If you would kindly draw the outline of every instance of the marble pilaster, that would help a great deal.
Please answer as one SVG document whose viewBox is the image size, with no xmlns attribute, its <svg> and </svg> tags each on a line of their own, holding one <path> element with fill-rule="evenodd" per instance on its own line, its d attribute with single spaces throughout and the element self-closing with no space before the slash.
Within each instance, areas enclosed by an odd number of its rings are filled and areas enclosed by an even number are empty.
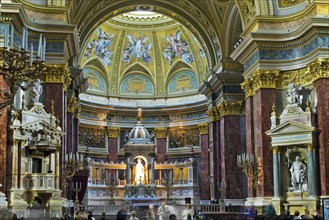
<svg viewBox="0 0 329 220">
<path fill-rule="evenodd" d="M 164 163 L 166 160 L 166 153 L 167 133 L 168 129 L 166 128 L 155 128 L 156 137 L 157 151 L 156 149 L 157 155 L 156 159 L 157 163 Z"/>
<path fill-rule="evenodd" d="M 202 184 L 201 191 L 201 199 L 207 200 L 210 199 L 210 195 L 209 186 L 210 188 L 209 179 L 209 171 L 208 173 L 209 167 L 209 158 L 208 154 L 209 138 L 208 123 L 203 123 L 198 125 L 199 130 L 200 134 L 201 158 L 201 169 L 202 171 L 200 175 L 201 175 L 201 186 Z"/>
<path fill-rule="evenodd" d="M 254 112 L 253 103 L 253 96 L 249 96 L 245 99 L 246 117 L 246 149 L 247 153 L 254 154 L 255 152 L 254 145 L 255 147 L 254 128 L 254 117 L 253 110 Z M 252 181 L 249 177 L 248 179 L 248 188 L 247 186 L 248 196 L 249 198 L 256 197 L 256 191 L 252 185 Z"/>
<path fill-rule="evenodd" d="M 108 134 L 108 147 L 109 157 L 109 161 L 112 161 L 116 163 L 118 159 L 118 143 L 120 132 L 120 127 L 109 127 L 107 128 Z"/>
<path fill-rule="evenodd" d="M 273 196 L 274 191 L 273 186 L 274 186 L 273 179 L 273 159 L 271 143 L 271 138 L 264 133 L 271 128 L 271 118 L 272 106 L 276 99 L 276 90 L 273 88 L 259 88 L 255 94 L 254 99 L 254 107 L 255 117 L 254 121 L 255 141 L 256 157 L 257 155 L 259 165 L 258 172 L 258 196 L 261 197 Z"/>
<path fill-rule="evenodd" d="M 242 175 L 241 169 L 237 167 L 236 155 L 241 154 L 241 146 L 240 123 L 240 116 L 236 115 L 227 115 L 220 118 L 220 148 L 221 170 L 221 182 L 226 182 L 226 188 L 224 191 L 223 197 L 227 199 L 239 199 L 243 193 L 242 180 Z"/>
<path fill-rule="evenodd" d="M 6 130 L 8 117 L 7 114 L 8 114 L 7 109 L 7 108 L 4 108 L 0 110 L 0 126 L 2 129 L 0 136 L 0 182 L 2 185 L 1 189 L 0 187 L 0 192 L 5 192 L 6 190 L 6 170 L 8 165 L 7 164 L 6 159 L 8 154 L 7 149 L 7 128 Z M 1 85 L 1 80 L 0 83 Z"/>
<path fill-rule="evenodd" d="M 329 154 L 329 128 L 328 124 L 329 118 L 329 78 L 320 78 L 314 82 L 314 88 L 315 92 L 318 102 L 316 107 L 317 115 L 317 121 L 318 129 L 321 131 L 319 135 L 319 155 L 320 181 L 320 190 L 322 196 L 329 196 L 329 183 L 328 185 L 329 177 L 329 160 L 328 162 Z"/>
</svg>

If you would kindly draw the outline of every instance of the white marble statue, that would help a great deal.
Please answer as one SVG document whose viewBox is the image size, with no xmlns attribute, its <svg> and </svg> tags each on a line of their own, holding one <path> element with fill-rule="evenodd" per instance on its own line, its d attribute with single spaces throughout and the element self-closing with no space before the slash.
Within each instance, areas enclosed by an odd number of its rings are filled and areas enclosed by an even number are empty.
<svg viewBox="0 0 329 220">
<path fill-rule="evenodd" d="M 302 191 L 302 188 L 304 180 L 306 176 L 306 165 L 302 162 L 300 161 L 300 157 L 298 156 L 296 156 L 295 160 L 292 164 L 290 168 L 291 178 L 291 183 L 294 188 L 294 191 Z"/>
<path fill-rule="evenodd" d="M 32 83 L 32 85 L 30 95 L 31 101 L 32 99 L 33 103 L 35 103 L 39 102 L 39 100 L 43 90 L 42 88 L 41 81 L 42 80 L 38 79 L 36 80 Z"/>
<path fill-rule="evenodd" d="M 288 104 L 299 104 L 299 106 L 302 102 L 302 95 L 299 95 L 299 91 L 303 88 L 301 86 L 297 86 L 293 83 L 289 83 L 288 86 L 287 94 L 287 98 Z"/>
<path fill-rule="evenodd" d="M 145 179 L 144 170 L 144 164 L 143 166 L 141 158 L 138 158 L 137 161 L 136 167 L 136 171 L 135 180 L 136 184 L 143 183 L 144 179 Z"/>
</svg>

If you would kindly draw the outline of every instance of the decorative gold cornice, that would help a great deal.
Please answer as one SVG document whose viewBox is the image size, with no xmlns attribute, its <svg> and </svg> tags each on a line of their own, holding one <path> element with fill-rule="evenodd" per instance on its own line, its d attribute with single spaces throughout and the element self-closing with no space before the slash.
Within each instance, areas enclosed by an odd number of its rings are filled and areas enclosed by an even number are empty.
<svg viewBox="0 0 329 220">
<path fill-rule="evenodd" d="M 227 100 L 223 101 L 219 104 L 217 106 L 218 110 L 220 114 L 220 118 L 225 116 L 240 115 L 242 114 L 244 110 L 244 106 L 242 101 L 225 101 Z"/>
<path fill-rule="evenodd" d="M 168 128 L 164 127 L 160 128 L 155 128 L 155 130 L 156 138 L 167 138 L 167 134 Z"/>
<path fill-rule="evenodd" d="M 120 134 L 120 127 L 107 127 L 108 137 L 111 138 L 118 138 Z"/>
<path fill-rule="evenodd" d="M 206 113 L 209 117 L 209 122 L 218 121 L 220 118 L 220 114 L 217 108 L 218 107 L 213 107 L 209 109 L 209 111 L 208 109 Z"/>
<path fill-rule="evenodd" d="M 289 7 L 295 6 L 299 4 L 300 4 L 306 0 L 297 0 L 291 1 L 293 0 L 278 0 L 278 3 L 280 8 Z"/>
<path fill-rule="evenodd" d="M 198 127 L 200 135 L 204 135 L 209 134 L 208 123 L 207 122 L 205 123 L 198 124 Z"/>
<path fill-rule="evenodd" d="M 279 150 L 278 146 L 273 146 L 272 148 L 273 154 L 277 154 L 279 151 Z"/>
<path fill-rule="evenodd" d="M 68 106 L 68 112 L 72 113 L 75 116 L 73 117 L 77 119 L 79 118 L 80 110 L 81 112 L 81 107 L 79 103 L 78 98 L 77 98 L 73 96 L 69 99 Z"/>
<path fill-rule="evenodd" d="M 43 78 L 42 79 L 44 83 L 62 83 L 64 86 L 64 90 L 67 91 L 67 89 L 71 82 L 71 75 L 68 67 L 67 64 L 59 65 L 57 65 L 47 64 L 45 69 Z"/>
</svg>

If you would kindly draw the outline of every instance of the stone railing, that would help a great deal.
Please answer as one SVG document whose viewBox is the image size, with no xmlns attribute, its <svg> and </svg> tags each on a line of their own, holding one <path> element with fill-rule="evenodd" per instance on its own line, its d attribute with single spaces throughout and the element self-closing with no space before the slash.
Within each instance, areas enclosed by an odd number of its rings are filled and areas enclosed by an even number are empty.
<svg viewBox="0 0 329 220">
<path fill-rule="evenodd" d="M 33 174 L 28 174 L 26 177 L 26 188 L 30 190 L 55 190 L 55 175 L 53 174 L 49 174 L 35 173 Z"/>
<path fill-rule="evenodd" d="M 227 206 L 226 209 L 228 211 L 220 211 L 222 207 L 218 204 L 198 204 L 196 205 L 189 205 L 192 209 L 198 212 L 200 211 L 207 216 L 211 217 L 214 219 L 245 219 L 248 213 L 244 212 L 241 212 L 230 209 Z M 118 211 L 123 208 L 127 210 L 129 215 L 132 210 L 138 210 L 138 214 L 141 220 L 146 213 L 139 211 L 144 209 L 139 209 L 133 205 L 129 206 L 130 205 L 79 205 L 79 209 L 87 212 L 91 210 L 94 216 L 99 216 L 103 212 L 112 219 L 110 216 L 115 217 Z M 175 205 L 168 205 L 168 210 L 172 213 L 176 215 L 177 219 L 182 219 L 182 213 L 186 206 L 186 205 L 177 204 Z M 155 212 L 160 204 L 153 204 L 155 207 Z M 236 209 L 240 209 L 242 207 L 236 207 Z M 145 211 L 146 211 L 148 207 L 145 207 Z"/>
</svg>

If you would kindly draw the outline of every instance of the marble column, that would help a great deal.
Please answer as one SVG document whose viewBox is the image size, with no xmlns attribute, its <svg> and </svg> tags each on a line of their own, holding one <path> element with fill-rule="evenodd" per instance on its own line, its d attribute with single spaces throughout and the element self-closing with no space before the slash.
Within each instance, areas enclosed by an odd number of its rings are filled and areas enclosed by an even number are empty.
<svg viewBox="0 0 329 220">
<path fill-rule="evenodd" d="M 261 197 L 273 196 L 274 191 L 273 174 L 273 158 L 271 146 L 271 139 L 265 132 L 271 128 L 271 118 L 272 106 L 276 99 L 276 90 L 271 88 L 261 88 L 256 91 L 254 98 L 255 123 L 254 127 L 255 135 L 255 142 L 256 156 L 258 159 L 259 166 L 258 173 L 258 196 Z"/>
<path fill-rule="evenodd" d="M 245 99 L 246 117 L 246 152 L 250 154 L 255 154 L 255 150 L 254 148 L 255 144 L 254 129 L 254 114 L 253 109 L 254 111 L 253 104 L 253 96 L 249 96 Z M 249 177 L 248 179 L 248 187 L 247 189 L 248 193 L 248 197 L 251 198 L 256 197 L 256 191 L 254 187 L 252 185 L 252 181 Z"/>
<path fill-rule="evenodd" d="M 163 127 L 161 128 L 155 128 L 156 137 L 157 151 L 156 149 L 157 155 L 157 160 L 156 158 L 157 163 L 164 163 L 166 160 L 166 152 L 167 134 L 168 128 Z"/>
<path fill-rule="evenodd" d="M 313 148 L 312 144 L 308 144 L 307 147 L 307 169 L 308 187 L 309 195 L 310 197 L 314 197 L 316 192 L 315 187 L 316 182 L 315 180 L 316 176 L 315 178 L 314 160 L 313 153 Z"/>
<path fill-rule="evenodd" d="M 6 184 L 7 166 L 7 159 L 10 160 L 7 150 L 7 132 L 8 112 L 7 108 L 2 108 L 4 109 L 0 109 L 0 126 L 2 131 L 0 133 L 0 182 L 2 185 L 1 189 L 0 187 L 0 192 L 5 192 L 6 190 Z M 4 84 L 3 81 L 0 80 L 0 85 L 3 89 Z"/>
<path fill-rule="evenodd" d="M 210 195 L 209 172 L 209 157 L 208 153 L 209 141 L 209 130 L 208 123 L 201 123 L 203 124 L 198 124 L 198 127 L 200 136 L 201 160 L 201 174 L 200 172 L 201 178 L 201 186 L 202 184 L 201 190 L 201 194 L 200 198 L 204 200 L 208 200 L 210 199 Z"/>
<path fill-rule="evenodd" d="M 156 157 L 155 153 L 151 153 L 150 156 L 151 173 L 151 184 L 155 184 L 155 155 Z"/>
<path fill-rule="evenodd" d="M 280 185 L 279 178 L 279 165 L 278 152 L 278 148 L 277 146 L 273 146 L 273 173 L 274 191 L 274 197 L 277 198 L 280 196 L 279 183 Z"/>
<path fill-rule="evenodd" d="M 319 134 L 319 160 L 318 165 L 319 163 L 320 183 L 320 190 L 322 196 L 329 196 L 329 186 L 328 182 L 329 178 L 329 159 L 328 161 L 329 155 L 329 125 L 328 127 L 329 116 L 328 111 L 329 113 L 329 78 L 320 78 L 315 81 L 314 84 L 315 95 L 318 101 L 316 106 L 317 116 L 317 122 L 318 128 L 321 132 Z M 313 72 L 318 73 L 322 70 L 319 68 L 315 68 Z"/>
<path fill-rule="evenodd" d="M 67 131 L 67 110 L 68 112 L 67 105 L 67 89 L 71 81 L 71 75 L 69 70 L 67 66 L 62 64 L 54 65 L 49 64 L 46 68 L 43 75 L 42 80 L 44 84 L 44 96 L 45 104 L 44 102 L 46 112 L 53 114 L 59 121 L 59 125 L 64 133 L 68 132 Z M 61 146 L 59 154 L 60 155 L 59 160 L 59 177 L 61 184 L 63 181 L 63 166 L 63 162 L 65 155 L 67 151 L 67 135 L 63 135 L 61 142 Z M 64 186 L 60 186 L 61 189 Z"/>
<path fill-rule="evenodd" d="M 131 184 L 131 173 L 130 154 L 127 154 L 125 155 L 126 159 L 126 184 Z"/>
<path fill-rule="evenodd" d="M 240 199 L 243 194 L 243 190 L 242 177 L 243 174 L 237 164 L 236 156 L 242 153 L 242 144 L 240 123 L 243 107 L 242 101 L 222 101 L 218 106 L 220 113 L 220 144 L 221 166 L 221 182 L 225 183 L 226 187 L 223 192 L 224 198 L 235 199 Z"/>
<path fill-rule="evenodd" d="M 220 198 L 220 194 L 218 188 L 218 183 L 220 183 L 220 171 L 221 165 L 219 161 L 220 156 L 219 155 L 219 139 L 220 141 L 219 134 L 219 113 L 216 107 L 213 107 L 207 111 L 207 113 L 209 117 L 209 130 L 208 128 L 209 134 L 208 136 L 209 140 L 209 146 L 208 144 L 209 151 L 209 176 L 210 194 L 210 198 L 213 200 L 217 198 L 218 199 Z"/>
<path fill-rule="evenodd" d="M 108 134 L 108 146 L 109 158 L 109 162 L 114 161 L 112 162 L 116 163 L 118 159 L 118 146 L 120 135 L 120 127 L 109 127 L 107 128 Z"/>
</svg>

